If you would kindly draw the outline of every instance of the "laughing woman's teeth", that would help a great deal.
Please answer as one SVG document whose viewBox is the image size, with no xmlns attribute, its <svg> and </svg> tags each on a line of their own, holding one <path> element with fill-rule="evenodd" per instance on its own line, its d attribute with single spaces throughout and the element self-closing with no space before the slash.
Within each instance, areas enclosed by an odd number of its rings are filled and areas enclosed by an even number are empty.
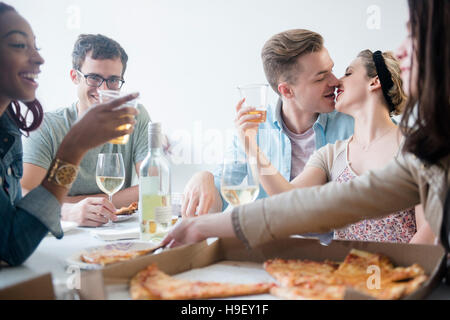
<svg viewBox="0 0 450 320">
<path fill-rule="evenodd" d="M 33 81 L 37 79 L 38 78 L 38 74 L 30 73 L 25 73 L 21 75 L 23 76 L 21 77 L 27 78 L 25 79 L 33 80 Z"/>
</svg>

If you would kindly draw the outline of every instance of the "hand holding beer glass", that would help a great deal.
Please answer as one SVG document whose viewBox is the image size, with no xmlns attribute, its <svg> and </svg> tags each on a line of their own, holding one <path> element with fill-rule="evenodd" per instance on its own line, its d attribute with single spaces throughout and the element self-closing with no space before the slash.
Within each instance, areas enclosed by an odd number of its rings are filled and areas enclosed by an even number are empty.
<svg viewBox="0 0 450 320">
<path fill-rule="evenodd" d="M 256 140 L 259 124 L 265 122 L 267 117 L 267 96 L 268 84 L 251 84 L 237 87 L 242 98 L 236 107 L 237 116 L 236 114 L 235 126 L 238 132 L 238 136 L 242 144 L 247 155 L 256 155 L 257 144 Z"/>
<path fill-rule="evenodd" d="M 253 109 L 247 113 L 250 115 L 259 115 L 259 118 L 255 118 L 247 121 L 261 123 L 266 121 L 267 111 L 267 96 L 268 84 L 250 84 L 248 85 L 238 86 L 238 89 L 242 98 L 245 99 L 243 105 L 244 108 L 250 108 Z"/>
<path fill-rule="evenodd" d="M 115 90 L 98 90 L 100 102 L 102 103 L 107 102 L 114 99 L 122 97 L 127 95 L 128 93 Z M 113 144 L 125 144 L 128 142 L 129 138 L 129 134 L 126 134 L 126 135 L 116 138 L 110 141 L 109 142 Z M 137 106 L 137 99 L 136 99 L 129 101 L 122 105 L 121 107 L 131 107 L 136 108 Z M 119 130 L 123 130 L 128 129 L 132 126 L 130 124 L 126 124 L 121 126 L 120 126 L 116 129 Z"/>
</svg>

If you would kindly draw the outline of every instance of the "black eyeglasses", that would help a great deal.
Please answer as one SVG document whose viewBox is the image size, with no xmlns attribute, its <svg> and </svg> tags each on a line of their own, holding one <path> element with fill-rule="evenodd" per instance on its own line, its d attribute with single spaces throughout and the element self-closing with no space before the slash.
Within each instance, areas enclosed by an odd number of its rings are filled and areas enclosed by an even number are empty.
<svg viewBox="0 0 450 320">
<path fill-rule="evenodd" d="M 106 80 L 106 84 L 109 90 L 117 90 L 121 88 L 125 81 L 122 79 L 117 77 L 113 77 L 106 79 L 98 75 L 94 74 L 90 74 L 86 75 L 81 72 L 82 71 L 76 70 L 79 74 L 85 78 L 87 85 L 94 87 L 100 87 Z"/>
</svg>

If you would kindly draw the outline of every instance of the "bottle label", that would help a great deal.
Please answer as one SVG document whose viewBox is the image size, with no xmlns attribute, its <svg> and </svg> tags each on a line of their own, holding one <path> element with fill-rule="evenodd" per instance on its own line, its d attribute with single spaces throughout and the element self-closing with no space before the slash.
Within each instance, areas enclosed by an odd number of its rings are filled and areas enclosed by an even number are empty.
<svg viewBox="0 0 450 320">
<path fill-rule="evenodd" d="M 155 207 L 155 219 L 156 223 L 164 223 L 166 224 L 171 222 L 172 214 L 172 210 L 171 206 L 166 206 L 168 207 Z"/>
<path fill-rule="evenodd" d="M 159 176 L 150 176 L 146 177 L 140 177 L 139 182 L 139 190 L 141 195 L 146 195 L 155 194 L 155 195 L 159 193 L 159 180 L 160 182 Z"/>
</svg>

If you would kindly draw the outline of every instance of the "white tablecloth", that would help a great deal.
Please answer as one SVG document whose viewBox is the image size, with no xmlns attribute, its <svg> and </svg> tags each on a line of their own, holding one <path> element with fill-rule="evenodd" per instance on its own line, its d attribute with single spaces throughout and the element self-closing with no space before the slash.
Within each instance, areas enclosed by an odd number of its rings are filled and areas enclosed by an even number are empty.
<svg viewBox="0 0 450 320">
<path fill-rule="evenodd" d="M 83 227 L 78 227 L 65 233 L 64 237 L 60 241 L 50 234 L 44 238 L 35 251 L 25 262 L 24 264 L 18 267 L 4 267 L 0 269 L 0 289 L 29 279 L 47 273 L 51 273 L 54 282 L 65 282 L 73 273 L 67 267 L 66 259 L 80 251 L 89 247 L 93 247 L 105 245 L 112 242 L 98 239 L 92 235 L 92 231 L 99 231 L 108 227 L 93 228 Z M 116 230 L 132 230 L 138 228 L 138 217 L 136 216 L 129 220 L 113 224 Z"/>
</svg>

